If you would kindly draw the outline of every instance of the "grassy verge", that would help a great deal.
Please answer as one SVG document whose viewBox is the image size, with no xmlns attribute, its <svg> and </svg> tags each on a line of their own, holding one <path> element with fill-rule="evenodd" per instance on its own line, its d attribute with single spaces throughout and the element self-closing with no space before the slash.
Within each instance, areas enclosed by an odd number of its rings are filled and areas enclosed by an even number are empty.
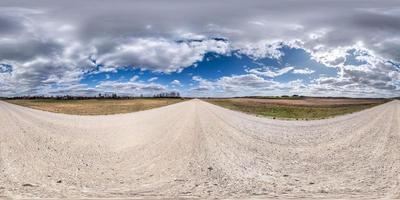
<svg viewBox="0 0 400 200">
<path fill-rule="evenodd" d="M 164 106 L 184 101 L 180 99 L 140 99 L 118 100 L 101 99 L 79 100 L 65 100 L 43 99 L 36 99 L 34 100 L 7 100 L 7 102 L 23 106 L 41 110 L 59 113 L 71 114 L 78 115 L 105 115 L 123 113 L 127 113 L 150 109 Z"/>
<path fill-rule="evenodd" d="M 246 99 L 208 99 L 206 101 L 226 108 L 243 112 L 262 116 L 266 116 L 274 118 L 279 118 L 299 120 L 318 119 L 328 118 L 330 117 L 347 114 L 360 111 L 383 103 L 385 101 L 378 101 L 378 100 L 369 102 L 361 101 L 359 103 L 353 102 L 349 104 L 338 104 L 336 101 L 335 104 L 330 105 L 325 103 L 321 105 L 315 104 L 310 106 L 309 103 L 299 103 L 295 100 L 291 103 L 286 100 L 283 104 L 275 101 L 271 102 L 267 100 L 263 101 L 257 100 L 258 101 L 253 101 Z"/>
</svg>

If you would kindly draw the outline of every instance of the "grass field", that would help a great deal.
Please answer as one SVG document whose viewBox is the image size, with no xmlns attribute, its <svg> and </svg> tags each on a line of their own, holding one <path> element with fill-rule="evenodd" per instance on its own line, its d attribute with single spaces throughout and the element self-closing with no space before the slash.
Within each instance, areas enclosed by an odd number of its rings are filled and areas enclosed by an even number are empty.
<svg viewBox="0 0 400 200">
<path fill-rule="evenodd" d="M 150 109 L 168 105 L 184 101 L 181 99 L 138 99 L 120 100 L 100 99 L 78 100 L 65 100 L 43 99 L 37 99 L 35 100 L 7 100 L 7 102 L 36 109 L 53 112 L 60 113 L 79 115 L 105 115 L 122 113 L 126 113 Z"/>
<path fill-rule="evenodd" d="M 240 111 L 247 113 L 276 118 L 292 119 L 296 120 L 321 119 L 356 112 L 384 103 L 384 100 L 364 99 L 334 99 L 312 98 L 290 99 L 266 99 L 244 98 L 233 98 L 231 99 L 205 99 L 209 102 L 229 109 Z"/>
</svg>

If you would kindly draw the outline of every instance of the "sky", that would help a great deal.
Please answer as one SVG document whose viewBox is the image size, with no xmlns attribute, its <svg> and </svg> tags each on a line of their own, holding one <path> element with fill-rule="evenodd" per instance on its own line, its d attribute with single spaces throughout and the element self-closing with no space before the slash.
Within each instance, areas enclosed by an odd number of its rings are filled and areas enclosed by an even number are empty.
<svg viewBox="0 0 400 200">
<path fill-rule="evenodd" d="M 391 97 L 400 96 L 400 2 L 396 0 L 285 0 L 274 1 L 254 0 L 245 1 L 235 0 L 209 0 L 199 1 L 177 0 L 57 0 L 0 0 L 0 96 L 44 95 L 48 96 L 63 95 L 96 95 L 100 93 L 116 93 L 120 95 L 137 96 L 141 95 L 150 96 L 161 92 L 178 91 L 182 96 L 201 97 L 264 96 L 289 95 L 364 97 Z"/>
</svg>

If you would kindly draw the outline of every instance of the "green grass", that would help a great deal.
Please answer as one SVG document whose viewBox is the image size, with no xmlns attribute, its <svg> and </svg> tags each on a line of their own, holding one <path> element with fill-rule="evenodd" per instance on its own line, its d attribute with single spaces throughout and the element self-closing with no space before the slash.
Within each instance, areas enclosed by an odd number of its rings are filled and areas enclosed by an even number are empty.
<svg viewBox="0 0 400 200">
<path fill-rule="evenodd" d="M 280 105 L 264 103 L 257 103 L 237 100 L 225 99 L 214 99 L 212 100 L 206 100 L 209 102 L 226 108 L 243 112 L 253 114 L 275 118 L 279 118 L 299 120 L 320 119 L 332 117 L 356 112 L 381 104 L 382 102 L 371 103 L 367 104 L 343 105 L 319 106 L 310 106 L 288 105 Z"/>
</svg>

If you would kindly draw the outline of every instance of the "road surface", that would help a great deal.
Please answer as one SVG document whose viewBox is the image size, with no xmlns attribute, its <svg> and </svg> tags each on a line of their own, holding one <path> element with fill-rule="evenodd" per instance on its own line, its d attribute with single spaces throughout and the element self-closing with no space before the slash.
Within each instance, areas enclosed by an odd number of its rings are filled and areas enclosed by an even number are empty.
<svg viewBox="0 0 400 200">
<path fill-rule="evenodd" d="M 194 198 L 341 198 L 400 198 L 400 101 L 394 101 L 356 113 L 330 119 L 311 121 L 289 121 L 261 118 L 226 109 L 198 100 L 192 100 L 147 111 L 107 116 L 77 116 L 51 113 L 0 102 L 0 198 L 58 198 L 62 197 L 75 198 L 175 198 L 179 197 Z"/>
</svg>

